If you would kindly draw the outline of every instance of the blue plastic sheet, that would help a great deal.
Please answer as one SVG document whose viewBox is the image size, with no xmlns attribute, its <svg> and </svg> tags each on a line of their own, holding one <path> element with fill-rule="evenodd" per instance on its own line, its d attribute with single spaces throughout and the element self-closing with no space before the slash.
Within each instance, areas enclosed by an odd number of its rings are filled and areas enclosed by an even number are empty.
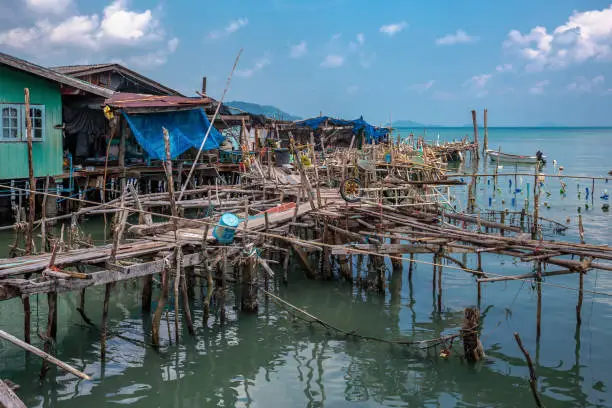
<svg viewBox="0 0 612 408">
<path fill-rule="evenodd" d="M 333 118 L 326 116 L 322 116 L 320 117 L 312 118 L 297 122 L 296 121 L 296 126 L 301 127 L 308 127 L 312 129 L 317 129 L 326 123 L 333 126 L 353 126 L 352 132 L 356 135 L 363 131 L 366 143 L 371 144 L 381 142 L 389 135 L 389 129 L 372 126 L 361 117 L 358 119 L 352 121 Z"/>
<path fill-rule="evenodd" d="M 171 158 L 175 158 L 190 148 L 199 148 L 211 124 L 202 108 L 190 110 L 127 115 L 127 113 L 123 113 L 137 141 L 152 159 L 165 159 L 165 148 L 162 128 L 166 128 L 169 134 Z M 213 126 L 202 150 L 217 149 L 226 138 Z"/>
</svg>

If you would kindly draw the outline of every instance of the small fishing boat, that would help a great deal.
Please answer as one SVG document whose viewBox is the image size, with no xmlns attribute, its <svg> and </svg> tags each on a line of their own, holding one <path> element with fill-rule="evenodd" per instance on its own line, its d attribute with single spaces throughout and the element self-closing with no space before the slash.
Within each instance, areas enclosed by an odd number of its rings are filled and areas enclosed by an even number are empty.
<svg viewBox="0 0 612 408">
<path fill-rule="evenodd" d="M 514 163 L 535 164 L 539 162 L 544 163 L 546 162 L 545 157 L 540 153 L 533 156 L 516 155 L 514 154 L 504 153 L 500 151 L 490 150 L 490 149 L 485 151 L 489 156 L 492 162 L 510 162 Z"/>
</svg>

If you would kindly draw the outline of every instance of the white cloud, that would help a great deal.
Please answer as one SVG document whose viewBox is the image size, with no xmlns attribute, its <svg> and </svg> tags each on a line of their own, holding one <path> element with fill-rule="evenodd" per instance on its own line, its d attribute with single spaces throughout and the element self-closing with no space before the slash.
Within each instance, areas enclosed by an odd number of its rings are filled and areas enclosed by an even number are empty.
<svg viewBox="0 0 612 408">
<path fill-rule="evenodd" d="M 479 98 L 488 95 L 488 90 L 486 89 L 487 85 L 492 78 L 492 74 L 482 74 L 474 76 L 465 82 L 464 82 L 463 86 L 468 88 L 470 92 Z"/>
<path fill-rule="evenodd" d="M 346 92 L 349 94 L 354 94 L 358 92 L 360 88 L 358 85 L 351 85 L 347 87 Z"/>
<path fill-rule="evenodd" d="M 145 68 L 159 66 L 164 64 L 168 61 L 168 57 L 175 52 L 178 46 L 179 42 L 178 38 L 171 38 L 167 43 L 165 48 L 162 48 L 144 55 L 132 57 L 129 60 L 129 64 L 136 67 Z"/>
<path fill-rule="evenodd" d="M 230 21 L 227 26 L 226 26 L 221 30 L 215 30 L 209 33 L 209 38 L 216 39 L 234 33 L 240 29 L 246 26 L 249 22 L 247 18 L 238 18 L 238 19 Z"/>
<path fill-rule="evenodd" d="M 125 0 L 116 0 L 104 9 L 104 16 L 100 25 L 100 30 L 98 37 L 124 42 L 139 40 L 152 36 L 157 36 L 158 22 L 153 16 L 152 11 L 148 9 L 140 13 L 128 10 L 127 5 Z"/>
<path fill-rule="evenodd" d="M 480 37 L 472 36 L 468 35 L 464 30 L 459 29 L 453 34 L 449 34 L 437 39 L 435 42 L 438 45 L 448 45 L 463 44 L 477 41 Z"/>
<path fill-rule="evenodd" d="M 582 76 L 576 78 L 576 80 L 567 86 L 567 90 L 580 93 L 590 93 L 599 90 L 603 84 L 605 79 L 603 75 L 599 75 L 592 78 L 593 79 L 588 79 Z"/>
<path fill-rule="evenodd" d="M 409 25 L 404 21 L 400 21 L 402 22 L 394 23 L 390 24 L 381 26 L 379 30 L 380 32 L 390 36 L 393 36 L 405 29 Z"/>
<path fill-rule="evenodd" d="M 365 42 L 365 35 L 362 33 L 358 33 L 356 37 L 357 41 L 357 42 L 359 45 L 363 45 Z"/>
<path fill-rule="evenodd" d="M 544 93 L 544 88 L 550 84 L 550 80 L 545 80 L 537 82 L 534 86 L 533 86 L 529 89 L 529 93 L 535 95 L 540 95 Z"/>
<path fill-rule="evenodd" d="M 235 73 L 238 77 L 249 78 L 253 76 L 267 66 L 271 64 L 271 60 L 267 57 L 263 57 L 257 60 L 256 60 L 253 66 L 249 68 L 245 69 L 237 69 Z"/>
<path fill-rule="evenodd" d="M 547 68 L 561 68 L 572 64 L 584 62 L 588 60 L 606 60 L 612 58 L 612 4 L 609 8 L 582 12 L 575 11 L 564 24 L 554 28 L 550 34 L 545 27 L 539 26 L 533 28 L 528 33 L 523 34 L 517 30 L 511 30 L 508 34 L 508 38 L 503 44 L 505 48 L 515 52 L 526 61 L 528 70 L 539 70 Z"/>
<path fill-rule="evenodd" d="M 338 55 L 334 54 L 330 54 L 325 57 L 325 59 L 320 63 L 321 67 L 330 68 L 337 68 L 343 65 L 345 61 L 345 57 Z"/>
<path fill-rule="evenodd" d="M 290 55 L 291 58 L 300 58 L 308 53 L 307 46 L 307 42 L 303 40 L 299 43 L 291 46 Z"/>
<path fill-rule="evenodd" d="M 410 85 L 409 88 L 410 90 L 419 93 L 424 93 L 428 91 L 435 83 L 437 81 L 433 80 L 430 80 L 423 83 Z"/>
<path fill-rule="evenodd" d="M 513 65 L 508 63 L 499 65 L 496 67 L 496 71 L 501 73 L 505 72 L 510 71 L 513 69 Z"/>
<path fill-rule="evenodd" d="M 44 14 L 46 13 L 61 14 L 72 4 L 72 0 L 25 0 L 26 6 L 31 10 L 38 13 Z"/>
<path fill-rule="evenodd" d="M 492 77 L 492 74 L 480 74 L 482 75 L 478 75 L 474 76 L 468 80 L 464 83 L 464 86 L 473 86 L 479 88 L 484 88 Z"/>
<path fill-rule="evenodd" d="M 76 14 L 66 13 L 61 16 L 54 16 L 50 13 L 36 20 L 32 27 L 18 27 L 0 33 L 0 45 L 22 50 L 41 58 L 54 54 L 65 55 L 79 48 L 79 58 L 99 60 L 105 56 L 104 51 L 115 56 L 128 50 L 146 52 L 148 56 L 168 55 L 174 52 L 178 43 L 177 39 L 166 40 L 166 35 L 162 24 L 155 16 L 152 10 L 137 11 L 129 9 L 127 0 L 114 0 L 103 9 L 101 14 Z M 43 7 L 52 2 L 48 0 L 27 0 L 27 7 L 39 6 Z M 73 3 L 62 0 L 57 3 L 61 7 L 68 7 Z M 164 46 L 159 45 L 163 42 Z"/>
</svg>

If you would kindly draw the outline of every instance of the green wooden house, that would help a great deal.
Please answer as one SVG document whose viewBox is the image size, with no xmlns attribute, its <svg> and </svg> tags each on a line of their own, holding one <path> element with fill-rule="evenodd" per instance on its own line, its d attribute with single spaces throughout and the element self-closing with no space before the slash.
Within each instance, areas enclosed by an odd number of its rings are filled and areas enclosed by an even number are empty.
<svg viewBox="0 0 612 408">
<path fill-rule="evenodd" d="M 0 180 L 15 179 L 23 179 L 28 177 L 28 161 L 24 89 L 29 87 L 30 97 L 30 113 L 32 120 L 33 156 L 34 177 L 58 176 L 63 173 L 63 145 L 62 114 L 63 98 L 69 97 L 100 98 L 101 101 L 112 96 L 113 91 L 54 71 L 0 52 Z"/>
</svg>

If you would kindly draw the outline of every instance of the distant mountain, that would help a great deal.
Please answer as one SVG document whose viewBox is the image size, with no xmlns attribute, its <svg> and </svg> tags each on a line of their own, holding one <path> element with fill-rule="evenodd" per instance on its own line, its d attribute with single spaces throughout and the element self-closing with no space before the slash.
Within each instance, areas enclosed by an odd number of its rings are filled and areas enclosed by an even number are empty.
<svg viewBox="0 0 612 408">
<path fill-rule="evenodd" d="M 259 105 L 259 104 L 241 101 L 233 101 L 224 103 L 227 107 L 232 108 L 236 108 L 236 113 L 240 113 L 238 110 L 246 112 L 257 115 L 264 115 L 268 117 L 283 120 L 293 121 L 302 119 L 300 117 L 289 114 L 285 112 L 274 106 L 268 105 Z"/>
<path fill-rule="evenodd" d="M 427 127 L 429 126 L 418 122 L 417 122 L 410 120 L 397 120 L 392 122 L 392 127 L 411 127 L 416 128 Z"/>
</svg>

